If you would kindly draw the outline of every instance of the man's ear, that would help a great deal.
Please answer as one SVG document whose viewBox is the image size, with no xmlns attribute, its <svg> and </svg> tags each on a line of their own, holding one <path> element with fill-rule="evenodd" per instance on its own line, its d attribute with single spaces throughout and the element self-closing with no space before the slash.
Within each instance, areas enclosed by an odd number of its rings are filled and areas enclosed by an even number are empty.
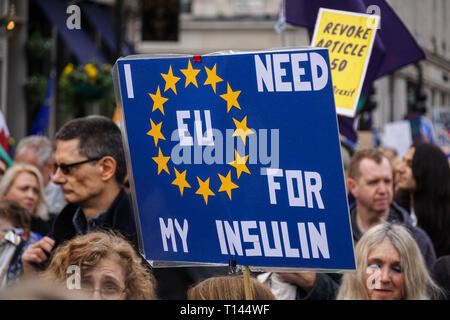
<svg viewBox="0 0 450 320">
<path fill-rule="evenodd" d="M 357 188 L 356 181 L 352 178 L 347 178 L 346 183 L 347 181 L 347 189 L 356 199 L 357 195 Z"/>
<path fill-rule="evenodd" d="M 102 180 L 106 182 L 107 181 L 115 178 L 115 176 L 117 164 L 114 158 L 110 156 L 105 156 L 100 160 L 101 176 Z"/>
</svg>

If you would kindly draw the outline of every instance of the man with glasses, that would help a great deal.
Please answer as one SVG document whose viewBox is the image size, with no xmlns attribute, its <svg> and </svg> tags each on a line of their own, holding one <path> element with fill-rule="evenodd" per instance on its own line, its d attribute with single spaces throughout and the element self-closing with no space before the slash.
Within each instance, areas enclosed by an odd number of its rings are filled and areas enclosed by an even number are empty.
<svg viewBox="0 0 450 320">
<path fill-rule="evenodd" d="M 48 256 L 52 249 L 66 240 L 72 239 L 73 237 L 102 229 L 110 229 L 118 231 L 138 249 L 138 245 L 136 224 L 129 197 L 123 188 L 123 182 L 126 175 L 126 163 L 120 131 L 116 124 L 109 119 L 101 116 L 89 116 L 89 117 L 74 119 L 66 123 L 58 132 L 56 136 L 56 149 L 53 182 L 61 186 L 68 205 L 64 208 L 55 221 L 52 233 L 27 249 L 22 258 L 25 272 L 37 270 L 37 264 L 41 264 L 42 269 L 48 262 Z"/>
</svg>

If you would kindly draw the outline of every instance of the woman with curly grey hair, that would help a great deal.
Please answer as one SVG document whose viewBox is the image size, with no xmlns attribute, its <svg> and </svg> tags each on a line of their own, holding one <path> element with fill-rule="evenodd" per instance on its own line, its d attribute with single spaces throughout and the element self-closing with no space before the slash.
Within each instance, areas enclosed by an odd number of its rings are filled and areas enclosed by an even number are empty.
<svg viewBox="0 0 450 320">
<path fill-rule="evenodd" d="M 368 230 L 357 243 L 355 251 L 357 272 L 344 274 L 337 297 L 338 300 L 424 300 L 439 298 L 441 291 L 430 276 L 419 248 L 407 229 L 400 225 L 383 222 Z"/>
<path fill-rule="evenodd" d="M 85 235 L 76 237 L 66 242 L 56 249 L 49 267 L 41 275 L 44 279 L 56 281 L 65 285 L 70 283 L 71 289 L 80 289 L 84 296 L 94 299 L 111 300 L 147 300 L 156 299 L 155 286 L 155 279 L 149 270 L 143 266 L 142 261 L 129 242 L 119 235 L 111 231 L 89 233 Z M 67 278 L 79 271 L 80 280 L 78 288 L 76 282 Z"/>
</svg>

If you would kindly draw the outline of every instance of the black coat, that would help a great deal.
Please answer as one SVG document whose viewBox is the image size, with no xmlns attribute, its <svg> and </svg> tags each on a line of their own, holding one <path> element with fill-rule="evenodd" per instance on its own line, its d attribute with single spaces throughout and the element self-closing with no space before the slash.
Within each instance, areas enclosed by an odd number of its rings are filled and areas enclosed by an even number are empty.
<svg viewBox="0 0 450 320">
<path fill-rule="evenodd" d="M 37 233 L 43 237 L 46 236 L 51 233 L 53 224 L 56 216 L 50 215 L 48 220 L 44 220 L 40 218 L 36 217 L 32 217 L 31 220 L 31 231 Z"/>
<path fill-rule="evenodd" d="M 138 244 L 135 220 L 129 196 L 122 188 L 116 198 L 106 212 L 104 217 L 103 224 L 98 228 L 103 229 L 108 229 L 118 231 L 135 247 L 138 253 Z M 79 207 L 78 205 L 68 203 L 61 212 L 55 219 L 52 230 L 47 236 L 53 239 L 55 242 L 52 252 L 60 245 L 66 241 L 70 240 L 75 237 L 77 233 L 73 224 L 73 218 Z M 36 266 L 43 271 L 48 267 L 51 259 L 48 259 Z"/>
<path fill-rule="evenodd" d="M 436 282 L 441 288 L 443 290 L 441 298 L 442 299 L 450 300 L 450 255 L 448 255 L 439 257 L 433 266 L 432 271 L 432 276 Z"/>
<path fill-rule="evenodd" d="M 136 222 L 130 200 L 128 195 L 122 188 L 116 198 L 108 209 L 104 217 L 103 224 L 98 228 L 119 231 L 127 240 L 131 242 L 136 249 L 138 248 L 138 241 L 136 229 Z M 68 204 L 61 212 L 56 219 L 54 223 L 52 232 L 48 236 L 55 240 L 55 248 L 65 241 L 71 239 L 77 235 L 73 222 L 73 218 L 79 206 L 74 204 Z"/>
</svg>

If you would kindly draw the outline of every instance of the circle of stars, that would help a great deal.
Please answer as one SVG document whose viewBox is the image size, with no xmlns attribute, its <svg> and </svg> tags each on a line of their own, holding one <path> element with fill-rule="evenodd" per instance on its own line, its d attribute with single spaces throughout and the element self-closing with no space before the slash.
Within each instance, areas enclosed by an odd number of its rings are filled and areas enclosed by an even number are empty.
<svg viewBox="0 0 450 320">
<path fill-rule="evenodd" d="M 171 64 L 167 73 L 160 73 L 165 83 L 163 93 L 161 93 L 162 87 L 157 86 L 155 93 L 148 93 L 152 103 L 152 114 L 158 110 L 165 117 L 164 106 L 169 100 L 170 91 L 177 96 L 177 83 L 183 78 L 174 75 Z M 226 103 L 226 110 L 228 114 L 233 107 L 242 111 L 238 99 L 242 91 L 232 89 L 229 82 L 226 83 L 226 92 L 219 94 L 217 91 L 217 84 L 224 81 L 222 78 L 217 75 L 216 64 L 211 69 L 204 65 L 204 67 L 207 76 L 203 86 L 210 85 L 214 93 L 220 96 Z M 156 123 L 150 117 L 150 129 L 146 134 L 152 137 L 158 152 L 157 156 L 151 157 L 157 166 L 157 174 L 160 175 L 163 171 L 170 176 L 171 174 L 168 164 L 170 160 L 170 156 L 165 156 L 158 145 L 161 140 L 166 140 L 163 134 L 163 121 Z M 197 176 L 196 179 L 190 179 L 191 183 L 198 183 L 198 188 L 195 193 L 202 196 L 206 205 L 208 204 L 208 198 L 216 195 L 210 186 L 211 176 L 203 180 Z M 219 173 L 217 175 L 220 181 L 220 188 L 215 192 L 226 192 L 230 200 L 232 199 L 232 190 L 240 188 L 237 184 L 232 181 L 232 169 L 225 176 Z M 232 118 L 236 128 L 232 136 L 241 138 L 245 147 L 247 136 L 256 133 L 247 127 L 247 117 L 246 115 L 240 120 Z M 198 88 L 197 75 L 203 71 L 202 69 L 195 69 L 192 65 L 190 58 L 186 69 L 179 70 L 185 79 L 184 88 L 192 85 Z M 248 160 L 249 155 L 240 156 L 236 149 L 234 161 L 227 163 L 236 170 L 236 178 L 239 179 L 242 173 L 251 174 L 246 164 Z M 182 173 L 173 167 L 175 178 L 170 184 L 178 187 L 182 197 L 186 188 L 193 188 L 188 181 L 188 173 L 186 168 Z"/>
</svg>

